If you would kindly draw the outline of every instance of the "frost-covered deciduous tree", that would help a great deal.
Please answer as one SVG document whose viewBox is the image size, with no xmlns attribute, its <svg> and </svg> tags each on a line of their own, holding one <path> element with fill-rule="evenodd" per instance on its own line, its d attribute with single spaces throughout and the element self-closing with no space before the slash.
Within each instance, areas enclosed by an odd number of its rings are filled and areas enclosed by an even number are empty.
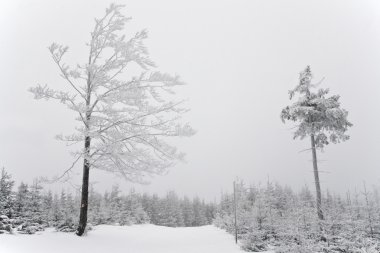
<svg viewBox="0 0 380 253">
<path fill-rule="evenodd" d="M 61 74 L 71 91 L 52 89 L 46 86 L 38 86 L 30 89 L 36 99 L 52 99 L 57 100 L 77 113 L 81 125 L 74 134 L 67 136 L 58 136 L 58 139 L 73 143 L 84 142 L 84 149 L 75 153 L 75 163 L 83 158 L 83 170 L 82 193 L 79 224 L 77 234 L 82 235 L 85 230 L 87 219 L 89 175 L 90 168 L 95 168 L 118 174 L 128 180 L 142 182 L 145 175 L 154 174 L 160 174 L 177 161 L 183 159 L 183 154 L 167 142 L 167 137 L 178 136 L 191 136 L 195 131 L 187 124 L 182 124 L 180 120 L 181 116 L 187 110 L 180 107 L 183 101 L 175 101 L 172 97 L 174 93 L 173 87 L 185 84 L 178 77 L 152 70 L 156 67 L 149 57 L 148 52 L 143 42 L 147 37 L 147 32 L 143 30 L 135 34 L 132 38 L 128 39 L 122 33 L 126 23 L 130 20 L 120 12 L 123 6 L 111 4 L 102 18 L 95 20 L 95 26 L 88 44 L 89 49 L 88 62 L 71 67 L 64 63 L 63 59 L 68 51 L 68 47 L 53 43 L 49 48 L 52 58 L 57 65 Z M 66 176 L 71 168 L 64 172 Z"/>
<path fill-rule="evenodd" d="M 305 70 L 300 73 L 299 84 L 293 90 L 289 91 L 290 97 L 292 100 L 297 93 L 299 96 L 297 101 L 291 105 L 284 108 L 281 113 L 281 118 L 284 123 L 287 120 L 298 122 L 297 129 L 294 133 L 294 139 L 298 138 L 303 139 L 308 136 L 311 138 L 311 145 L 316 193 L 316 203 L 318 218 L 323 221 L 324 218 L 322 209 L 321 192 L 316 151 L 317 148 L 321 149 L 330 143 L 337 143 L 350 139 L 346 133 L 347 129 L 353 125 L 347 119 L 348 112 L 340 107 L 339 96 L 335 95 L 327 97 L 329 89 L 318 89 L 315 93 L 311 90 L 318 85 L 312 84 L 312 72 L 308 65 Z"/>
</svg>

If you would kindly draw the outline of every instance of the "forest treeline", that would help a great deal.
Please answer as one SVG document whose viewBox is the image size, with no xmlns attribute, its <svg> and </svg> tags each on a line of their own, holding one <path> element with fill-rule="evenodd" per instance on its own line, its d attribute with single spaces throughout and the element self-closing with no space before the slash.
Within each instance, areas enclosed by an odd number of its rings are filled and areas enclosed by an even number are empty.
<svg viewBox="0 0 380 253">
<path fill-rule="evenodd" d="M 345 196 L 333 193 L 327 190 L 323 192 L 322 197 L 324 220 L 320 221 L 316 213 L 316 205 L 315 196 L 306 185 L 300 191 L 295 192 L 289 187 L 285 187 L 269 181 L 265 184 L 246 186 L 243 181 L 236 184 L 236 198 L 237 234 L 243 248 L 248 251 L 262 251 L 273 249 L 279 253 L 290 253 L 335 252 L 360 253 L 367 252 L 376 253 L 380 252 L 380 190 L 378 186 L 368 187 L 364 184 L 359 188 L 346 192 Z M 235 210 L 234 194 L 223 194 L 214 223 L 217 226 L 235 235 L 234 209 Z"/>
<path fill-rule="evenodd" d="M 141 194 L 132 190 L 125 194 L 115 185 L 112 190 L 103 194 L 96 192 L 93 187 L 90 188 L 89 197 L 89 206 L 88 221 L 93 225 L 105 224 L 122 225 L 142 224 L 147 223 L 158 225 L 174 227 L 187 226 L 200 226 L 212 223 L 216 212 L 216 205 L 212 203 L 206 203 L 198 197 L 191 199 L 187 197 L 180 198 L 174 191 L 169 191 L 163 198 L 157 195 Z M 1 174 L 0 183 L 0 215 L 5 215 L 12 220 L 11 226 L 27 233 L 33 233 L 46 227 L 51 226 L 55 227 L 59 230 L 68 232 L 75 231 L 78 220 L 78 216 L 80 204 L 80 194 L 73 194 L 72 192 L 63 190 L 59 193 L 54 193 L 44 190 L 41 184 L 36 179 L 31 185 L 21 182 L 17 189 L 14 189 L 14 182 L 9 174 L 3 169 Z"/>
<path fill-rule="evenodd" d="M 198 226 L 213 224 L 235 235 L 236 228 L 239 242 L 245 251 L 262 251 L 274 249 L 276 253 L 346 252 L 350 253 L 379 252 L 380 232 L 380 188 L 374 186 L 368 187 L 364 185 L 346 192 L 344 196 L 325 190 L 322 195 L 324 220 L 320 221 L 316 213 L 315 195 L 306 185 L 298 191 L 294 191 L 289 187 L 273 182 L 248 186 L 242 180 L 236 184 L 236 193 L 222 193 L 219 203 L 206 203 L 198 197 L 191 199 L 187 197 L 180 198 L 174 191 L 170 191 L 163 198 L 157 195 L 141 194 L 132 190 L 125 194 L 116 185 L 111 190 L 102 194 L 97 192 L 91 186 L 89 194 L 89 208 L 88 221 L 93 225 L 105 224 L 120 225 L 127 225 L 148 223 L 172 227 L 185 226 Z M 8 229 L 31 234 L 48 226 L 56 227 L 58 231 L 75 232 L 80 204 L 80 195 L 66 190 L 56 194 L 46 190 L 36 181 L 29 185 L 21 182 L 16 190 L 11 176 L 3 168 L 0 179 L 0 231 L 7 230 L 6 223 L 1 217 L 5 215 L 9 218 Z M 235 209 L 236 211 L 236 227 L 235 226 Z"/>
</svg>

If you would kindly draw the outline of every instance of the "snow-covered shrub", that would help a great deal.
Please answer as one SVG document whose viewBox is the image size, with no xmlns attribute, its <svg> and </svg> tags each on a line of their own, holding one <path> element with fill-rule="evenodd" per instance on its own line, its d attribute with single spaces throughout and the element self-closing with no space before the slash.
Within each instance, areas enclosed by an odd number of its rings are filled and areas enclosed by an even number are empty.
<svg viewBox="0 0 380 253">
<path fill-rule="evenodd" d="M 8 221 L 9 220 L 8 216 L 4 215 L 0 215 L 0 221 Z"/>
<path fill-rule="evenodd" d="M 242 244 L 241 246 L 243 250 L 252 252 L 256 252 L 265 251 L 268 249 L 268 245 L 266 241 L 264 239 L 265 235 L 263 234 L 266 232 L 262 231 L 253 231 L 243 236 L 242 240 Z"/>
<path fill-rule="evenodd" d="M 18 233 L 25 234 L 33 234 L 37 232 L 38 231 L 44 231 L 46 227 L 47 226 L 37 223 L 35 223 L 27 221 L 17 227 L 17 229 Z"/>
<path fill-rule="evenodd" d="M 312 253 L 323 252 L 321 251 L 314 251 L 317 249 L 311 245 L 306 244 L 304 245 L 292 244 L 294 245 L 284 245 L 276 248 L 275 252 L 278 253 Z"/>
<path fill-rule="evenodd" d="M 1 215 L 0 218 L 0 233 L 2 234 L 7 232 L 12 234 L 13 232 L 13 227 L 12 225 L 13 219 L 9 219 L 6 215 Z"/>
<path fill-rule="evenodd" d="M 233 218 L 232 216 L 225 213 L 217 213 L 217 214 L 214 220 L 213 219 L 213 223 L 215 226 L 225 230 L 230 233 L 234 232 L 234 223 Z"/>
<path fill-rule="evenodd" d="M 56 226 L 56 230 L 62 232 L 74 232 L 76 229 L 76 225 L 73 221 L 73 219 L 67 219 L 65 220 L 61 223 Z"/>
<path fill-rule="evenodd" d="M 244 187 L 241 183 L 238 187 L 239 193 L 236 198 L 238 239 L 243 249 L 247 251 L 260 251 L 267 250 L 273 246 L 278 253 L 306 253 L 310 252 L 317 253 L 347 253 L 380 252 L 380 215 L 380 198 L 376 203 L 375 194 L 361 195 L 357 194 L 351 199 L 349 195 L 346 201 L 338 195 L 333 195 L 328 192 L 323 196 L 324 208 L 323 212 L 325 217 L 323 221 L 319 221 L 316 213 L 314 196 L 307 187 L 302 188 L 300 192 L 294 193 L 288 188 L 269 183 L 265 186 L 258 186 Z M 223 194 L 212 224 L 232 234 L 235 234 L 234 213 L 234 199 L 232 194 Z"/>
</svg>

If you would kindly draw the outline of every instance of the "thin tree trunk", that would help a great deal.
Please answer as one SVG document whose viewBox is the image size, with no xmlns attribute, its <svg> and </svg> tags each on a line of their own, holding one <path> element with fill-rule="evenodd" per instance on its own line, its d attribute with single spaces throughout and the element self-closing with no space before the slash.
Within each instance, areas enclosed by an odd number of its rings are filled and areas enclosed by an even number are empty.
<svg viewBox="0 0 380 253">
<path fill-rule="evenodd" d="M 316 201 L 317 213 L 319 220 L 324 220 L 324 217 L 322 209 L 321 190 L 319 176 L 318 168 L 317 163 L 317 159 L 315 141 L 313 133 L 311 136 L 311 141 L 312 151 L 314 175 L 316 191 Z"/>
<path fill-rule="evenodd" d="M 87 223 L 88 202 L 89 182 L 89 175 L 90 165 L 89 158 L 91 142 L 91 138 L 89 134 L 90 127 L 89 127 L 91 116 L 90 106 L 91 102 L 91 73 L 92 72 L 88 71 L 87 80 L 86 104 L 86 117 L 85 126 L 86 130 L 85 139 L 84 153 L 83 176 L 82 181 L 81 202 L 80 211 L 79 224 L 76 233 L 78 236 L 82 236 L 85 230 Z M 90 54 L 88 64 L 91 65 L 92 59 L 92 55 L 90 50 Z"/>
<path fill-rule="evenodd" d="M 87 158 L 89 154 L 91 139 L 88 135 L 85 139 L 85 152 L 83 170 L 82 188 L 81 195 L 81 200 L 80 213 L 79 224 L 76 233 L 79 236 L 83 235 L 84 232 L 87 224 L 88 198 L 89 180 L 89 171 L 90 167 L 89 162 Z"/>
</svg>

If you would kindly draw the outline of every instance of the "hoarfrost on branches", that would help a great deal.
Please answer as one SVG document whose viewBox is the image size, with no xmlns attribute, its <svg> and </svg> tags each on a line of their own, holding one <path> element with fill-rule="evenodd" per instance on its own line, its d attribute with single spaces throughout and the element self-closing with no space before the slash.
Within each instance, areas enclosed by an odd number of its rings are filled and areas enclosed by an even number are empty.
<svg viewBox="0 0 380 253">
<path fill-rule="evenodd" d="M 344 133 L 353 125 L 347 119 L 348 112 L 340 107 L 339 96 L 337 95 L 326 97 L 329 91 L 328 89 L 320 89 L 316 92 L 312 92 L 311 88 L 316 88 L 317 84 L 312 84 L 312 75 L 310 66 L 307 66 L 305 70 L 300 73 L 299 79 L 299 83 L 293 90 L 289 91 L 291 101 L 298 92 L 299 96 L 298 101 L 284 108 L 281 113 L 281 118 L 284 123 L 287 120 L 297 122 L 296 130 L 294 133 L 294 139 L 298 138 L 303 139 L 307 136 L 310 136 L 311 142 L 311 147 L 313 162 L 313 168 L 316 191 L 316 205 L 318 217 L 320 221 L 324 220 L 321 192 L 318 167 L 317 155 L 316 148 L 321 149 L 330 142 L 335 143 L 342 141 L 348 140 L 349 136 Z M 321 223 L 319 228 L 322 230 Z"/>
<path fill-rule="evenodd" d="M 185 84 L 178 77 L 152 70 L 156 67 L 149 57 L 147 49 L 144 44 L 147 34 L 146 30 L 137 33 L 128 40 L 121 33 L 129 19 L 121 14 L 122 5 L 113 4 L 107 9 L 104 18 L 95 20 L 95 27 L 91 34 L 91 39 L 88 44 L 89 50 L 88 62 L 74 67 L 69 66 L 63 61 L 69 47 L 53 43 L 49 48 L 52 58 L 59 68 L 61 76 L 72 87 L 72 92 L 51 89 L 46 85 L 38 85 L 30 90 L 34 95 L 36 99 L 55 99 L 77 113 L 79 121 L 83 123 L 76 133 L 67 136 L 59 135 L 57 139 L 73 143 L 83 142 L 87 136 L 91 139 L 91 145 L 88 149 L 77 152 L 75 156 L 84 158 L 89 162 L 90 167 L 116 173 L 128 180 L 143 182 L 144 175 L 151 174 L 161 174 L 177 160 L 182 160 L 184 155 L 166 141 L 166 137 L 179 136 L 190 136 L 194 134 L 194 130 L 187 124 L 180 124 L 181 115 L 188 110 L 180 107 L 183 101 L 167 101 L 167 97 L 175 93 L 173 87 Z M 141 70 L 140 74 L 125 81 L 125 73 L 131 64 L 137 64 Z"/>
<path fill-rule="evenodd" d="M 353 125 L 347 120 L 348 111 L 340 108 L 339 95 L 335 95 L 328 97 L 325 96 L 329 93 L 329 89 L 318 89 L 315 93 L 311 90 L 317 86 L 317 84 L 311 84 L 312 76 L 311 70 L 308 65 L 304 71 L 300 73 L 300 82 L 294 89 L 289 91 L 290 99 L 292 100 L 298 92 L 299 95 L 298 100 L 291 105 L 284 108 L 281 113 L 281 118 L 283 122 L 290 120 L 299 123 L 295 132 L 294 133 L 294 139 L 298 138 L 303 139 L 307 136 L 314 135 L 316 147 L 321 148 L 330 143 L 339 143 L 337 142 L 348 140 L 349 137 L 346 133 L 347 129 Z"/>
<path fill-rule="evenodd" d="M 56 99 L 78 114 L 78 120 L 82 123 L 75 134 L 67 136 L 58 135 L 58 139 L 75 143 L 79 141 L 84 142 L 84 149 L 75 153 L 76 159 L 72 165 L 59 179 L 68 174 L 77 162 L 83 157 L 83 167 L 82 194 L 79 225 L 77 231 L 77 235 L 83 235 L 87 222 L 89 175 L 90 168 L 95 168 L 118 174 L 127 180 L 143 183 L 146 175 L 161 174 L 178 160 L 182 160 L 185 155 L 167 142 L 167 137 L 180 136 L 190 136 L 194 134 L 194 130 L 187 124 L 181 123 L 180 116 L 188 110 L 181 107 L 182 101 L 171 101 L 170 96 L 174 94 L 174 87 L 184 84 L 178 76 L 153 71 L 154 65 L 143 42 L 147 37 L 146 29 L 136 33 L 129 41 L 121 33 L 129 19 L 121 14 L 122 5 L 111 4 L 102 18 L 95 20 L 95 26 L 88 44 L 89 50 L 88 63 L 71 67 L 62 61 L 68 51 L 68 47 L 53 43 L 49 48 L 52 58 L 59 68 L 61 76 L 71 86 L 71 92 L 56 90 L 40 85 L 29 90 L 34 94 L 36 99 Z M 135 68 L 139 67 L 139 74 L 131 77 L 127 70 Z"/>
</svg>

